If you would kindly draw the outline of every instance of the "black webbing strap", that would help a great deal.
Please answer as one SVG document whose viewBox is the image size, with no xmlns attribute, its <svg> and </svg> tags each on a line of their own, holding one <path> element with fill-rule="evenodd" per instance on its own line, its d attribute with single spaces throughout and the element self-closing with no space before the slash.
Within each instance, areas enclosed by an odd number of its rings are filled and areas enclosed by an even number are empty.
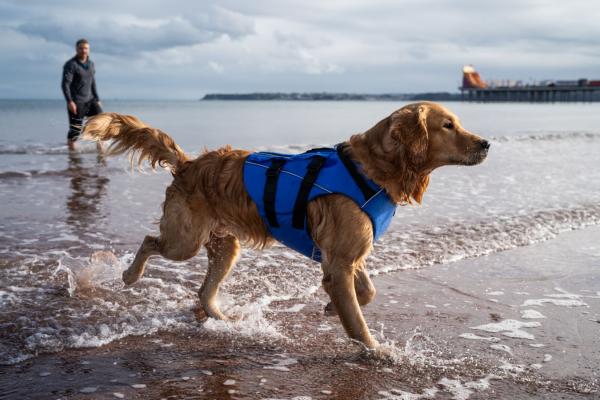
<svg viewBox="0 0 600 400">
<path fill-rule="evenodd" d="M 315 148 L 305 151 L 305 153 L 319 152 L 324 151 L 330 151 L 333 149 L 330 147 L 321 147 L 319 148 Z"/>
<path fill-rule="evenodd" d="M 263 201 L 265 212 L 269 225 L 273 227 L 279 227 L 276 215 L 275 206 L 275 198 L 278 180 L 280 172 L 286 162 L 286 159 L 274 158 L 266 172 L 266 180 L 263 195 Z"/>
<path fill-rule="evenodd" d="M 293 211 L 292 222 L 292 226 L 297 229 L 304 229 L 308 200 L 309 195 L 313 185 L 316 180 L 321 169 L 326 161 L 326 157 L 316 155 L 311 158 L 307 167 L 307 171 L 303 179 L 298 193 L 296 199 Z"/>
<path fill-rule="evenodd" d="M 375 195 L 376 191 L 370 187 L 362 174 L 358 170 L 355 164 L 348 156 L 344 151 L 348 144 L 342 143 L 337 146 L 337 152 L 340 159 L 361 191 L 366 201 Z"/>
</svg>

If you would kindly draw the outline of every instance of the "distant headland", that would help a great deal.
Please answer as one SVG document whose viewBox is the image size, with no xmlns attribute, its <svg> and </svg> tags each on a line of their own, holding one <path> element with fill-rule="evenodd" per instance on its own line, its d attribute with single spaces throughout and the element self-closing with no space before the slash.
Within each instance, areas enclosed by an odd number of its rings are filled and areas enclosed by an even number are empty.
<svg viewBox="0 0 600 400">
<path fill-rule="evenodd" d="M 393 94 L 371 94 L 349 93 L 330 93 L 326 92 L 314 93 L 274 93 L 265 92 L 261 93 L 221 94 L 207 94 L 201 99 L 202 101 L 221 100 L 235 100 L 284 101 L 411 101 L 420 100 L 443 101 L 461 101 L 461 93 L 438 92 L 405 94 L 401 93 Z"/>
<path fill-rule="evenodd" d="M 267 92 L 232 94 L 207 94 L 200 100 L 219 100 L 302 101 L 418 101 L 422 100 L 439 101 L 497 102 L 600 102 L 600 80 L 582 78 L 574 80 L 544 80 L 525 83 L 521 81 L 509 80 L 500 80 L 484 81 L 472 65 L 465 65 L 463 69 L 463 78 L 462 85 L 458 88 L 460 93 L 439 92 L 371 94 L 318 92 L 306 93 L 272 93 Z"/>
</svg>

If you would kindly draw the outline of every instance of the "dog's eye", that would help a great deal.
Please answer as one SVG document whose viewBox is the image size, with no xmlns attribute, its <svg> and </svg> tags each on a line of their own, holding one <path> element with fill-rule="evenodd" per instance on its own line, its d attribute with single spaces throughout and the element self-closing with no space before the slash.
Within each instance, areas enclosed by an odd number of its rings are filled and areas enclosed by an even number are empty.
<svg viewBox="0 0 600 400">
<path fill-rule="evenodd" d="M 454 124 L 451 122 L 445 122 L 443 126 L 445 129 L 452 130 L 454 129 Z"/>
</svg>

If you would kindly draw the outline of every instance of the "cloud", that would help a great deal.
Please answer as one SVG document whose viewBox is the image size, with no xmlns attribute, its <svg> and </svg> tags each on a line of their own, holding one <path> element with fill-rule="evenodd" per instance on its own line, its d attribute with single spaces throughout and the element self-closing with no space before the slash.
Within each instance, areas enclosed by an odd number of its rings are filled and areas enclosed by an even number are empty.
<svg viewBox="0 0 600 400">
<path fill-rule="evenodd" d="M 600 24 L 596 22 L 600 4 L 579 0 L 561 3 L 539 0 L 482 1 L 478 0 L 424 0 L 417 2 L 401 0 L 333 0 L 325 2 L 314 0 L 264 0 L 257 2 L 230 0 L 191 2 L 183 0 L 171 0 L 167 3 L 149 0 L 109 0 L 85 3 L 63 0 L 30 0 L 26 2 L 0 0 L 0 52 L 4 59 L 0 66 L 0 87 L 14 88 L 3 93 L 36 96 L 38 91 L 25 92 L 19 88 L 51 88 L 50 95 L 55 95 L 57 77 L 65 60 L 73 55 L 74 41 L 83 36 L 90 40 L 103 97 L 134 97 L 141 93 L 148 97 L 198 97 L 208 91 L 240 92 L 257 91 L 330 91 L 382 92 L 455 91 L 460 82 L 462 64 L 474 64 L 485 78 L 526 80 L 530 78 L 574 79 L 579 77 L 600 78 Z"/>
<path fill-rule="evenodd" d="M 65 18 L 65 15 L 54 15 L 29 19 L 13 28 L 18 32 L 34 37 L 39 37 L 51 42 L 56 42 L 71 46 L 80 36 L 90 39 L 94 51 L 112 55 L 131 55 L 143 52 L 149 52 L 183 46 L 190 46 L 208 43 L 224 36 L 237 39 L 253 33 L 253 22 L 239 14 L 217 7 L 213 7 L 191 17 L 177 16 L 168 16 L 157 18 L 144 18 L 129 14 L 106 15 L 93 13 L 85 18 Z"/>
<path fill-rule="evenodd" d="M 218 63 L 213 61 L 210 61 L 208 64 L 211 69 L 217 73 L 220 74 L 224 73 L 224 67 Z"/>
</svg>

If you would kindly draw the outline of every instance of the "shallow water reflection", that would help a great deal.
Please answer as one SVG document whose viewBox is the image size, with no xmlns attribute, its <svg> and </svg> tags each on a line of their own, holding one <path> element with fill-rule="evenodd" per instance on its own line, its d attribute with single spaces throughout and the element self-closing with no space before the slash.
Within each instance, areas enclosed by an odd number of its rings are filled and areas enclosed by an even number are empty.
<svg viewBox="0 0 600 400">
<path fill-rule="evenodd" d="M 67 174 L 70 178 L 69 193 L 66 202 L 67 217 L 66 222 L 72 227 L 76 234 L 84 233 L 102 217 L 101 210 L 101 203 L 106 194 L 109 179 L 106 175 L 104 170 L 106 166 L 105 160 L 99 155 L 95 163 L 90 160 L 84 160 L 81 154 L 76 152 L 70 152 L 68 156 L 68 163 Z"/>
</svg>

